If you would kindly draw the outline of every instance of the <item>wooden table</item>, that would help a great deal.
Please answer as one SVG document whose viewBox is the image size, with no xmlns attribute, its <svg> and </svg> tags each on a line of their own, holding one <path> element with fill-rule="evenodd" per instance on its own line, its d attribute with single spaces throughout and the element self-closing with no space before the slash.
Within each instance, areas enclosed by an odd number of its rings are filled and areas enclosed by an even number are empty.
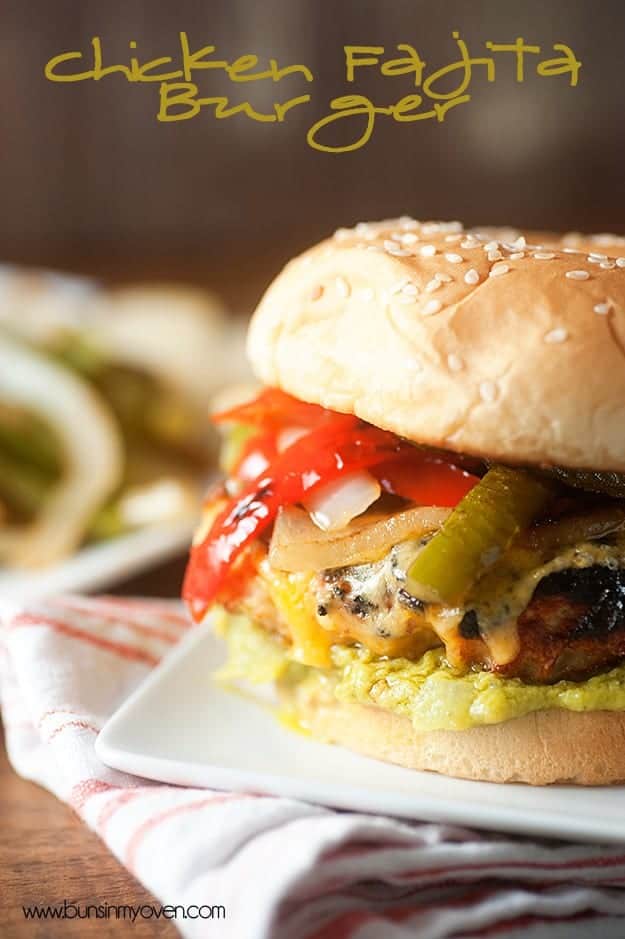
<svg viewBox="0 0 625 939">
<path fill-rule="evenodd" d="M 100 939 L 115 939 L 127 936 L 136 939 L 179 939 L 178 931 L 172 922 L 137 919 L 134 924 L 113 919 L 26 921 L 21 906 L 60 904 L 65 899 L 81 905 L 102 903 L 136 905 L 158 903 L 113 856 L 96 835 L 91 832 L 68 807 L 42 788 L 18 777 L 9 765 L 3 743 L 0 739 L 0 938 L 5 939 L 66 939 L 96 936 Z M 181 558 L 136 578 L 109 592 L 150 596 L 178 596 L 185 559 Z"/>
</svg>

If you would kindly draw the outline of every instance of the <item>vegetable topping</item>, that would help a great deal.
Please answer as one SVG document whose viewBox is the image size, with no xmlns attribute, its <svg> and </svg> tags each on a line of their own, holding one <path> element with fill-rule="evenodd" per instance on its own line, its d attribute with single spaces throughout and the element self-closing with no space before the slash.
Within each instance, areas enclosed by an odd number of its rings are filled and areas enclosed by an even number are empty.
<svg viewBox="0 0 625 939">
<path fill-rule="evenodd" d="M 477 478 L 436 455 L 420 450 L 394 434 L 369 425 L 352 415 L 340 414 L 293 398 L 276 389 L 266 389 L 254 400 L 216 416 L 214 421 L 256 426 L 257 435 L 246 435 L 238 457 L 233 458 L 229 491 L 234 493 L 212 524 L 205 538 L 192 548 L 183 591 L 195 617 L 200 619 L 209 605 L 219 597 L 231 570 L 246 547 L 272 525 L 281 507 L 307 504 L 317 491 L 340 479 L 353 479 L 357 471 L 368 470 L 384 491 L 421 504 L 452 507 L 478 482 Z M 369 503 L 359 499 L 359 511 L 363 511 Z M 288 428 L 298 428 L 300 432 L 286 435 Z"/>
</svg>

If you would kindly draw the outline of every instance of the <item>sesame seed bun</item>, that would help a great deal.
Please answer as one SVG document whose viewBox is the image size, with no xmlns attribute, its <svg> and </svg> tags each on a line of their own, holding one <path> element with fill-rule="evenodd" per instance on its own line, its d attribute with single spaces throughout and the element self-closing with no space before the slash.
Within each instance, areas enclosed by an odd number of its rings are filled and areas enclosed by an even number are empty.
<svg viewBox="0 0 625 939">
<path fill-rule="evenodd" d="M 547 231 L 491 227 L 470 229 L 472 233 L 482 238 L 512 242 L 523 236 L 526 240 L 527 244 L 546 247 L 568 248 L 593 255 L 597 258 L 615 258 L 625 255 L 625 236 L 612 233 L 590 233 L 570 232 L 562 233 Z"/>
<path fill-rule="evenodd" d="M 513 242 L 465 231 L 459 223 L 420 223 L 408 218 L 341 229 L 332 237 L 290 262 L 269 288 L 254 315 L 248 337 L 248 349 L 254 370 L 264 383 L 282 388 L 300 399 L 349 413 L 414 441 L 512 463 L 555 465 L 625 473 L 625 250 L 615 235 L 610 245 L 578 240 L 581 252 L 555 235 L 542 248 L 528 244 L 523 236 Z"/>
<path fill-rule="evenodd" d="M 340 703 L 325 696 L 321 699 L 290 692 L 286 698 L 304 726 L 317 738 L 330 743 L 336 743 L 362 754 L 413 769 L 431 771 L 454 777 L 500 783 L 525 783 L 542 786 L 558 783 L 585 785 L 606 785 L 625 781 L 625 748 L 619 745 L 625 733 L 625 715 L 621 712 L 598 711 L 577 713 L 563 710 L 538 711 L 503 723 L 476 727 L 466 731 L 436 731 L 419 734 L 415 732 L 409 719 L 380 708 Z"/>
</svg>

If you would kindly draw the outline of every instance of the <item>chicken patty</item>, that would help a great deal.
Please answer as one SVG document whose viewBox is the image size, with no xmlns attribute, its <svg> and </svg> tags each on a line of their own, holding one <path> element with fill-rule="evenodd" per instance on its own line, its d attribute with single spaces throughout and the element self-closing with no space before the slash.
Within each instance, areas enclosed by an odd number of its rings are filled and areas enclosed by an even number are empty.
<svg viewBox="0 0 625 939">
<path fill-rule="evenodd" d="M 447 657 L 455 667 L 477 667 L 532 684 L 548 684 L 564 679 L 582 680 L 625 660 L 625 569 L 597 564 L 584 568 L 571 568 L 546 575 L 538 584 L 524 610 L 516 617 L 517 652 L 505 665 L 495 661 L 474 609 L 450 616 L 450 628 L 445 627 L 445 609 L 438 608 L 434 617 L 428 606 L 407 591 L 401 575 L 400 545 L 381 562 L 323 571 L 311 576 L 308 589 L 309 615 L 332 633 L 333 641 L 345 644 L 360 642 L 376 654 L 417 659 L 428 649 L 445 644 Z M 246 594 L 228 605 L 233 611 L 245 613 L 268 630 L 290 641 L 288 616 L 277 608 L 263 577 L 258 575 L 249 584 Z"/>
</svg>

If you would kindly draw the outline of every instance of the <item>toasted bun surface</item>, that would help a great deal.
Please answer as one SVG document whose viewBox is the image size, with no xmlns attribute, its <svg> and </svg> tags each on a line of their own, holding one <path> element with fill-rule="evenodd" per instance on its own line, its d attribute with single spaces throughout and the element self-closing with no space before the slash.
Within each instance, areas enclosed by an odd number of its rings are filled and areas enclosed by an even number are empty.
<svg viewBox="0 0 625 939">
<path fill-rule="evenodd" d="M 625 713 L 600 711 L 578 713 L 562 710 L 540 711 L 504 723 L 477 727 L 466 731 L 439 731 L 417 734 L 408 718 L 378 708 L 308 698 L 292 701 L 302 722 L 314 736 L 327 742 L 336 743 L 363 754 L 412 769 L 432 771 L 450 776 L 499 783 L 521 782 L 536 785 L 567 783 L 582 785 L 607 785 L 625 780 Z"/>
<path fill-rule="evenodd" d="M 514 463 L 543 464 L 625 472 L 625 249 L 619 255 L 599 245 L 589 250 L 612 255 L 608 260 L 558 245 L 554 235 L 543 249 L 520 242 L 491 242 L 464 231 L 458 223 L 422 223 L 404 219 L 344 229 L 288 264 L 267 291 L 252 320 L 248 338 L 249 355 L 259 379 L 305 400 L 351 414 L 417 442 Z"/>
</svg>

